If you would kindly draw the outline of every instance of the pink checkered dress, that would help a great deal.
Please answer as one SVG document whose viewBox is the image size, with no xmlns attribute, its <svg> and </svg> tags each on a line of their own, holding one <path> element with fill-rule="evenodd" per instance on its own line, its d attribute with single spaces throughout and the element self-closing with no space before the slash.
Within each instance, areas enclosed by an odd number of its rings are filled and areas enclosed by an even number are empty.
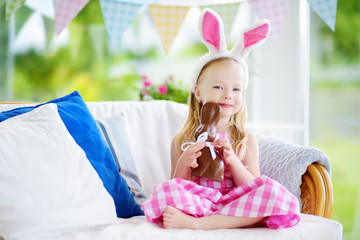
<svg viewBox="0 0 360 240">
<path fill-rule="evenodd" d="M 266 223 L 267 227 L 275 229 L 292 227 L 300 221 L 299 203 L 296 197 L 288 191 L 279 183 L 266 176 L 261 176 L 240 186 L 236 187 L 230 172 L 225 167 L 224 180 L 220 182 L 209 179 L 197 177 L 193 177 L 192 181 L 177 178 L 169 180 L 155 186 L 151 197 L 142 204 L 142 208 L 148 221 L 153 222 L 158 222 L 162 220 L 162 215 L 166 206 L 171 206 L 195 217 L 202 217 L 217 214 L 241 217 L 265 217 L 263 221 Z M 221 138 L 226 136 L 223 134 L 216 137 Z"/>
<path fill-rule="evenodd" d="M 155 186 L 152 195 L 147 201 L 142 204 L 142 208 L 148 221 L 153 222 L 158 222 L 162 220 L 162 214 L 166 206 L 171 206 L 176 208 L 187 214 L 197 217 L 208 216 L 208 215 L 217 214 L 242 217 L 266 217 L 264 221 L 269 228 L 277 229 L 291 227 L 297 224 L 300 220 L 298 199 L 277 182 L 265 176 L 261 176 L 249 182 L 236 187 L 229 172 L 225 173 L 224 181 L 219 182 L 203 178 L 196 177 L 192 181 L 176 178 L 162 183 Z"/>
</svg>

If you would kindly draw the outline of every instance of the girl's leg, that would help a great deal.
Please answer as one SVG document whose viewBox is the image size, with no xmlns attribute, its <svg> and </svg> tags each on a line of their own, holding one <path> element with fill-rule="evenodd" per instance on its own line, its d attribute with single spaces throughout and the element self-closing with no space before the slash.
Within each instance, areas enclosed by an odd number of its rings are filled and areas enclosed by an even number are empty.
<svg viewBox="0 0 360 240">
<path fill-rule="evenodd" d="M 258 218 L 238 217 L 222 215 L 212 215 L 204 217 L 196 218 L 186 214 L 175 208 L 168 206 L 165 210 L 163 214 L 163 222 L 164 228 L 177 228 L 200 229 L 206 230 L 215 229 L 236 228 L 250 226 L 260 222 L 264 218 Z"/>
</svg>

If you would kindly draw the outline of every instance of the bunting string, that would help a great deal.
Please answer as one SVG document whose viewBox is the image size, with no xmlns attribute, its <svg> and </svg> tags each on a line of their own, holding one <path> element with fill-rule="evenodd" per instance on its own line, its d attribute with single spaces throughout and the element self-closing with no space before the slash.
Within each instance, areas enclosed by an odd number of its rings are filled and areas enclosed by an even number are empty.
<svg viewBox="0 0 360 240">
<path fill-rule="evenodd" d="M 230 39 L 231 32 L 240 4 L 246 0 L 226 0 L 222 1 L 211 0 L 179 1 L 177 6 L 175 0 L 170 3 L 164 0 L 99 0 L 99 1 L 109 40 L 113 49 L 117 49 L 120 45 L 123 32 L 130 26 L 142 5 L 148 6 L 150 13 L 163 45 L 165 53 L 168 53 L 174 40 L 180 29 L 190 7 L 209 7 L 215 9 L 223 19 L 226 37 Z M 280 38 L 287 12 L 289 0 L 252 0 L 250 3 L 256 15 L 260 18 L 266 18 L 270 20 L 272 27 L 271 37 L 276 41 Z M 88 3 L 90 0 L 53 0 L 55 13 L 54 22 L 56 34 L 59 35 Z M 335 31 L 337 4 L 337 0 L 307 0 L 310 6 L 333 31 Z M 26 0 L 0 0 L 0 4 L 6 3 L 6 21 L 25 4 Z M 17 25 L 17 33 L 32 12 L 27 9 L 22 9 Z M 46 19 L 46 27 L 53 35 L 53 28 L 50 27 L 48 19 Z M 95 41 L 103 41 L 99 39 Z"/>
</svg>

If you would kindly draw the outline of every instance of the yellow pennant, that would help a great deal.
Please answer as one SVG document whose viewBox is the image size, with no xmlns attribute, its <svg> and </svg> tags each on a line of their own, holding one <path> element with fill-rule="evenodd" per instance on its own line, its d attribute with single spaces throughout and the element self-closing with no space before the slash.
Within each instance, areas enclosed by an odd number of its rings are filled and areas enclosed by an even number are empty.
<svg viewBox="0 0 360 240">
<path fill-rule="evenodd" d="M 153 19 L 161 39 L 165 52 L 168 53 L 173 42 L 183 22 L 190 7 L 169 6 L 149 5 L 150 13 Z"/>
</svg>

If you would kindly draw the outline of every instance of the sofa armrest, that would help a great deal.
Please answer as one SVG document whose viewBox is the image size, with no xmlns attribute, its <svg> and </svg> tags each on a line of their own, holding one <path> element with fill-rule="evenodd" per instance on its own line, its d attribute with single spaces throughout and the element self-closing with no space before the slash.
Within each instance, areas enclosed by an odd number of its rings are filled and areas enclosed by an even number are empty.
<svg viewBox="0 0 360 240">
<path fill-rule="evenodd" d="M 302 178 L 301 191 L 301 197 L 302 211 L 303 213 L 315 215 L 331 219 L 333 204 L 333 192 L 331 180 L 329 175 L 324 166 L 318 163 L 313 163 L 308 166 L 307 171 L 303 174 Z"/>
</svg>

